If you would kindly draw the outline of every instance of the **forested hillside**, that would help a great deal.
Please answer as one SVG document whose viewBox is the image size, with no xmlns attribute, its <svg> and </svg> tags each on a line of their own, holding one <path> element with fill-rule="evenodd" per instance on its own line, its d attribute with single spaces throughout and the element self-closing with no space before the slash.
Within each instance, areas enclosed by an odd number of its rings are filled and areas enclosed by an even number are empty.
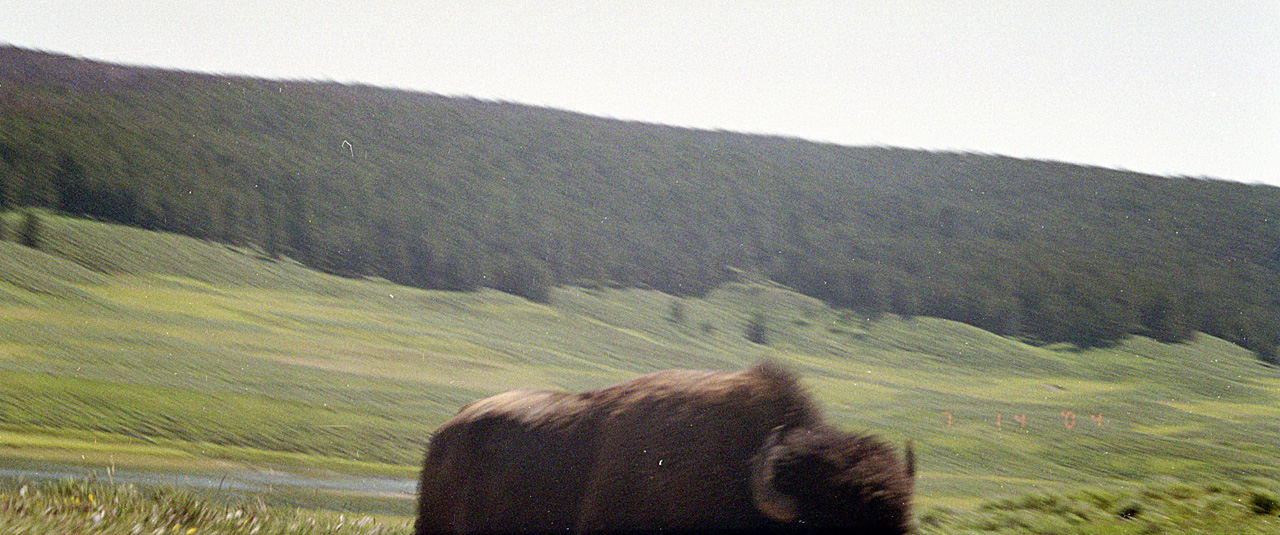
<svg viewBox="0 0 1280 535">
<path fill-rule="evenodd" d="M 1176 343 L 1200 330 L 1235 342 L 1274 362 L 1280 319 L 1280 189 L 994 156 L 819 144 L 796 139 L 693 130 L 605 119 L 545 108 L 334 83 L 267 80 L 119 66 L 7 47 L 0 49 L 0 200 L 6 208 L 41 207 L 242 245 L 340 274 L 383 277 L 410 286 L 457 289 L 492 287 L 539 299 L 555 284 L 645 285 L 679 294 L 698 294 L 735 275 L 729 267 L 762 274 L 819 298 L 866 312 L 938 316 L 1033 340 L 1102 347 L 1134 333 Z"/>
</svg>

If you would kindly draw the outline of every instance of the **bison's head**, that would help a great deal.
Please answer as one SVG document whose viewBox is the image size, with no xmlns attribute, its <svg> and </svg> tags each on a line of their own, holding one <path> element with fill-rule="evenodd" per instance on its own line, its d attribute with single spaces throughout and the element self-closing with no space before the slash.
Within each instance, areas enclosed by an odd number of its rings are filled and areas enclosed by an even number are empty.
<svg viewBox="0 0 1280 535">
<path fill-rule="evenodd" d="M 901 461 L 891 448 L 873 437 L 853 435 L 824 427 L 816 429 L 799 428 L 774 430 L 754 460 L 751 481 L 754 502 L 760 511 L 773 520 L 798 528 L 849 528 L 859 533 L 878 534 L 901 534 L 910 531 L 910 496 L 914 473 L 914 458 L 908 446 L 905 462 Z"/>
</svg>

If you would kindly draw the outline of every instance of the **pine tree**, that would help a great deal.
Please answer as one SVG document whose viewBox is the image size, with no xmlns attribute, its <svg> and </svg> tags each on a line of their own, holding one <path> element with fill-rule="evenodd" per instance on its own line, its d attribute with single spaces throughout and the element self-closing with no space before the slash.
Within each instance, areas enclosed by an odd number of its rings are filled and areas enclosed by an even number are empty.
<svg viewBox="0 0 1280 535">
<path fill-rule="evenodd" d="M 682 299 L 678 298 L 672 301 L 669 311 L 669 321 L 674 323 L 683 325 L 685 321 L 685 305 Z"/>
<path fill-rule="evenodd" d="M 1260 345 L 1254 349 L 1254 354 L 1256 358 L 1262 362 L 1271 366 L 1280 366 L 1280 354 L 1278 354 L 1277 345 L 1275 342 L 1269 342 Z"/>
<path fill-rule="evenodd" d="M 1168 296 L 1165 292 L 1161 291 L 1142 309 L 1140 319 L 1143 334 L 1162 342 L 1169 343 L 1175 343 L 1189 340 L 1193 334 L 1189 322 L 1188 315 L 1181 303 Z"/>
<path fill-rule="evenodd" d="M 749 321 L 746 327 L 745 336 L 750 342 L 763 345 L 767 344 L 767 328 L 765 315 L 761 313 L 755 313 Z"/>
<path fill-rule="evenodd" d="M 43 225 L 38 216 L 34 211 L 27 211 L 19 235 L 20 243 L 25 246 L 32 248 L 39 249 L 40 244 L 43 232 Z"/>
</svg>

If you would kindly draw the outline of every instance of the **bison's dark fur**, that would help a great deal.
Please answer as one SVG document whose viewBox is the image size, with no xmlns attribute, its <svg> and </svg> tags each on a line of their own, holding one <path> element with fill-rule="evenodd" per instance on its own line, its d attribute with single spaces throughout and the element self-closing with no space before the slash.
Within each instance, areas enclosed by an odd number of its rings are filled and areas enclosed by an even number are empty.
<svg viewBox="0 0 1280 535">
<path fill-rule="evenodd" d="M 771 531 L 848 529 L 851 533 L 894 534 L 909 532 L 909 502 L 914 471 L 909 451 L 904 464 L 889 446 L 872 437 L 844 433 L 824 424 L 816 408 L 789 372 L 771 363 L 736 372 L 662 371 L 595 391 L 572 393 L 522 390 L 509 392 L 471 403 L 443 425 L 431 439 L 420 482 L 416 533 L 664 531 Z"/>
</svg>

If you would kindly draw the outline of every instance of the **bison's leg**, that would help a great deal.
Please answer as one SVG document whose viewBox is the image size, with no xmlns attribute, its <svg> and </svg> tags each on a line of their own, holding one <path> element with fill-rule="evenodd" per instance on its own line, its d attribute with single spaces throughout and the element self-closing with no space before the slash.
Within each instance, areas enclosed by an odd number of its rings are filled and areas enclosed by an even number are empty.
<svg viewBox="0 0 1280 535">
<path fill-rule="evenodd" d="M 583 440 L 545 427 L 500 416 L 487 416 L 443 427 L 433 442 L 424 466 L 420 494 L 420 511 L 416 529 L 418 534 L 439 533 L 565 532 L 574 526 L 578 501 L 586 475 L 585 455 L 576 450 Z"/>
<path fill-rule="evenodd" d="M 575 529 L 576 533 L 594 533 L 610 531 L 639 530 L 652 527 L 642 523 L 645 516 L 644 505 L 633 493 L 638 484 L 634 482 L 627 471 L 603 472 L 591 477 L 584 492 Z"/>
<path fill-rule="evenodd" d="M 458 533 L 462 530 L 457 524 L 461 496 L 460 487 L 465 486 L 466 475 L 465 450 L 461 447 L 459 434 L 463 431 L 457 428 L 447 429 L 442 428 L 432 439 L 425 459 L 419 484 L 418 513 L 414 530 L 415 535 Z"/>
<path fill-rule="evenodd" d="M 493 418 L 475 422 L 475 427 L 484 429 L 483 440 L 472 445 L 482 462 L 483 484 L 472 490 L 467 498 L 468 508 L 479 514 L 471 515 L 468 525 L 485 532 L 565 532 L 573 528 L 577 503 L 585 480 L 584 455 L 578 451 L 582 441 L 559 430 L 503 418 Z"/>
</svg>

